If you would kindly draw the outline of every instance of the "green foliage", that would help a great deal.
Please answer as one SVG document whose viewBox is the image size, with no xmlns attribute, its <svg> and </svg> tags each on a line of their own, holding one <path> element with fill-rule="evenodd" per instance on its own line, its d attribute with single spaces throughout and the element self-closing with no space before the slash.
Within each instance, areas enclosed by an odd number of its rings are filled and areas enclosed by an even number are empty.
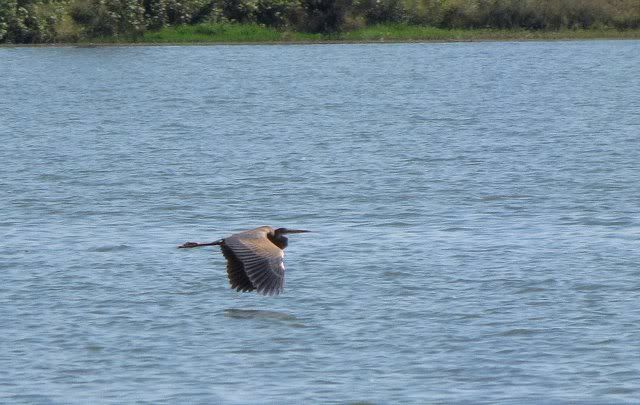
<svg viewBox="0 0 640 405">
<path fill-rule="evenodd" d="M 359 15 L 364 16 L 366 23 L 369 24 L 392 23 L 406 21 L 408 17 L 407 11 L 405 9 L 405 2 L 401 0 L 356 0 L 353 5 L 354 11 Z"/>
<path fill-rule="evenodd" d="M 221 14 L 224 19 L 231 22 L 244 23 L 255 23 L 278 28 L 289 26 L 295 26 L 298 24 L 302 10 L 298 0 L 222 0 L 222 7 Z"/>
<path fill-rule="evenodd" d="M 431 26 L 421 26 L 405 24 L 382 24 L 368 26 L 360 29 L 343 33 L 341 39 L 353 41 L 427 41 L 431 40 L 436 41 L 450 40 L 461 41 L 488 40 L 541 40 L 574 39 L 615 38 L 640 38 L 640 30 L 620 32 L 614 29 L 591 29 L 587 30 L 575 29 L 565 29 L 557 31 L 551 30 L 498 29 L 485 28 L 463 29 L 456 29 L 438 28 Z"/>
<path fill-rule="evenodd" d="M 285 41 L 292 42 L 315 42 L 341 40 L 354 41 L 392 41 L 459 40 L 466 41 L 470 40 L 557 39 L 622 38 L 640 38 L 640 30 L 620 32 L 614 29 L 602 30 L 572 30 L 550 31 L 538 30 L 534 31 L 518 29 L 501 30 L 491 29 L 450 29 L 404 24 L 383 24 L 367 26 L 357 29 L 330 34 L 317 34 L 287 31 L 254 24 L 210 23 L 206 24 L 166 27 L 160 30 L 146 33 L 137 41 L 152 43 L 202 43 L 273 42 Z"/>
<path fill-rule="evenodd" d="M 449 29 L 481 29 L 561 31 L 566 34 L 567 30 L 631 30 L 640 28 L 640 0 L 0 0 L 0 43 L 27 43 L 73 41 L 106 37 L 115 38 L 140 39 L 146 32 L 187 25 L 195 25 L 199 31 L 225 26 L 224 30 L 241 35 L 235 25 L 224 25 L 229 22 L 247 24 L 247 35 L 254 35 L 258 26 L 274 28 L 283 32 L 290 30 L 336 36 L 345 31 L 361 31 L 383 23 L 387 29 L 395 24 L 428 26 Z M 208 35 L 194 30 L 190 35 Z M 402 28 L 402 32 L 408 35 L 409 30 Z"/>
<path fill-rule="evenodd" d="M 143 0 L 143 4 L 145 12 L 146 27 L 150 29 L 157 29 L 165 26 L 182 24 L 197 23 L 202 21 L 215 20 L 217 17 L 215 6 L 215 0 Z"/>
<path fill-rule="evenodd" d="M 210 42 L 222 42 L 226 43 L 241 42 L 268 42 L 288 40 L 293 41 L 302 41 L 319 40 L 322 38 L 318 35 L 295 32 L 289 32 L 254 24 L 209 23 L 204 24 L 176 26 L 174 27 L 166 27 L 158 31 L 150 32 L 146 33 L 140 40 L 144 42 L 159 43 L 187 43 Z"/>
<path fill-rule="evenodd" d="M 635 0 L 484 0 L 442 0 L 438 12 L 433 12 L 440 15 L 439 21 L 431 21 L 438 26 L 452 28 L 480 28 L 487 27 L 505 29 L 515 28 L 556 30 L 563 29 L 585 29 L 619 25 L 634 27 L 634 19 L 627 16 L 640 16 L 640 1 Z"/>
<path fill-rule="evenodd" d="M 332 33 L 340 31 L 344 24 L 347 11 L 351 6 L 350 0 L 301 0 L 305 16 L 303 23 L 302 29 L 310 32 L 323 33 Z"/>
<path fill-rule="evenodd" d="M 144 31 L 145 26 L 144 17 L 144 8 L 141 0 L 76 0 L 72 5 L 70 13 L 74 21 L 83 27 L 85 34 L 90 37 L 111 36 L 131 36 L 135 37 L 141 35 Z"/>
<path fill-rule="evenodd" d="M 442 8 L 440 0 L 403 0 L 404 11 L 406 16 L 406 21 L 411 24 L 420 25 L 429 25 L 433 26 L 438 25 L 441 19 Z"/>
<path fill-rule="evenodd" d="M 0 42 L 6 41 L 10 33 L 9 32 L 10 24 L 14 23 L 16 18 L 17 4 L 17 0 L 6 0 L 4 1 L 0 1 Z"/>
<path fill-rule="evenodd" d="M 256 18 L 257 4 L 257 0 L 222 0 L 222 15 L 230 21 L 241 23 L 250 23 L 255 22 Z"/>
<path fill-rule="evenodd" d="M 256 22 L 268 26 L 279 28 L 289 26 L 297 26 L 301 20 L 303 11 L 300 2 L 296 0 L 257 0 L 256 17 Z"/>
<path fill-rule="evenodd" d="M 51 1 L 47 2 L 32 0 L 0 0 L 0 42 L 28 43 L 47 42 L 52 42 L 56 40 L 58 22 L 64 17 L 65 11 L 65 3 L 62 1 Z"/>
</svg>

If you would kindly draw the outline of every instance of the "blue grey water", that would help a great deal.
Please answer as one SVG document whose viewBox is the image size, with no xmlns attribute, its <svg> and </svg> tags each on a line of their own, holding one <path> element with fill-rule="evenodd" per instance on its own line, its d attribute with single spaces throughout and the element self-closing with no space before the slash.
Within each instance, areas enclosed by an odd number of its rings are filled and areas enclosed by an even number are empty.
<svg viewBox="0 0 640 405">
<path fill-rule="evenodd" d="M 640 41 L 552 42 L 269 46 L 0 48 L 0 403 L 281 403 L 570 402 L 632 402 L 640 396 Z M 285 293 L 275 298 L 229 290 L 223 256 L 214 248 L 176 249 L 184 241 L 211 241 L 238 231 L 266 224 L 311 229 L 313 233 L 290 237 Z"/>
</svg>

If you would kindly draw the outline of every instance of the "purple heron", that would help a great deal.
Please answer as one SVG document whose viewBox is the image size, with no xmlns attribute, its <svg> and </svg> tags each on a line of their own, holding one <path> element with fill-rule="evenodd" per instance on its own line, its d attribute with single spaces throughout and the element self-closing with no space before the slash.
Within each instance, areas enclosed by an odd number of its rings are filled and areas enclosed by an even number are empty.
<svg viewBox="0 0 640 405">
<path fill-rule="evenodd" d="M 202 246 L 210 246 L 219 245 L 227 262 L 227 272 L 231 288 L 244 292 L 257 290 L 258 293 L 265 295 L 276 295 L 282 292 L 284 287 L 284 277 L 285 269 L 283 261 L 284 257 L 284 250 L 288 244 L 288 239 L 285 234 L 309 232 L 310 231 L 282 228 L 275 229 L 269 226 L 264 226 L 251 230 L 244 231 L 210 243 L 203 243 L 187 242 L 178 248 L 192 248 Z"/>
</svg>

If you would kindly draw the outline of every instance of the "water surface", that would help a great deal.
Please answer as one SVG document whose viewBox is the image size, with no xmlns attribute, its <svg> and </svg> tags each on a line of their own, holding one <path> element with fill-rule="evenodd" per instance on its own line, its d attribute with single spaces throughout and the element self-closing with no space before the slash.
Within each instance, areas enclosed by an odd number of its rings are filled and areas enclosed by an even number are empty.
<svg viewBox="0 0 640 405">
<path fill-rule="evenodd" d="M 625 402 L 640 398 L 640 181 L 640 74 L 640 41 L 559 42 L 356 45 L 50 48 L 0 48 L 0 321 L 0 403 L 282 403 L 317 402 L 424 403 L 428 401 L 572 401 Z M 262 224 L 312 229 L 314 233 L 292 236 L 287 255 L 286 293 L 276 298 L 237 293 L 228 289 L 223 256 L 213 248 L 184 250 L 174 248 L 187 240 L 207 241 Z"/>
</svg>

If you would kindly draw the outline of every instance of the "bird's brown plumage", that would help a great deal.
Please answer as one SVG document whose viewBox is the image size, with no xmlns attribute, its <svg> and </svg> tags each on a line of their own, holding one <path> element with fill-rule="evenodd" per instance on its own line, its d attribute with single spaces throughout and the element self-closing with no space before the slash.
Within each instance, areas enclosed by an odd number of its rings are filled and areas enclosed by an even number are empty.
<svg viewBox="0 0 640 405">
<path fill-rule="evenodd" d="M 284 262 L 284 249 L 287 245 L 287 239 L 284 235 L 288 233 L 300 233 L 309 231 L 282 228 L 274 229 L 268 225 L 254 229 L 234 234 L 226 238 L 210 243 L 200 243 L 188 242 L 179 247 L 188 248 L 203 246 L 219 245 L 227 262 L 227 272 L 230 284 L 233 289 L 244 292 L 256 290 L 259 294 L 268 295 L 277 295 L 283 291 L 285 271 Z"/>
<path fill-rule="evenodd" d="M 274 232 L 273 228 L 265 226 L 239 233 L 223 239 L 223 246 L 231 251 L 229 256 L 233 255 L 233 259 L 228 262 L 227 271 L 233 289 L 234 281 L 244 288 L 248 288 L 246 281 L 248 280 L 253 288 L 246 291 L 256 289 L 258 293 L 266 295 L 275 295 L 281 293 L 284 287 L 284 277 L 285 269 L 283 261 L 285 252 L 268 239 L 268 235 Z"/>
<path fill-rule="evenodd" d="M 230 248 L 223 244 L 221 244 L 221 249 L 223 254 L 227 261 L 227 273 L 232 290 L 233 289 L 240 292 L 247 292 L 255 290 L 255 288 L 246 274 L 242 262 L 238 259 Z"/>
</svg>

